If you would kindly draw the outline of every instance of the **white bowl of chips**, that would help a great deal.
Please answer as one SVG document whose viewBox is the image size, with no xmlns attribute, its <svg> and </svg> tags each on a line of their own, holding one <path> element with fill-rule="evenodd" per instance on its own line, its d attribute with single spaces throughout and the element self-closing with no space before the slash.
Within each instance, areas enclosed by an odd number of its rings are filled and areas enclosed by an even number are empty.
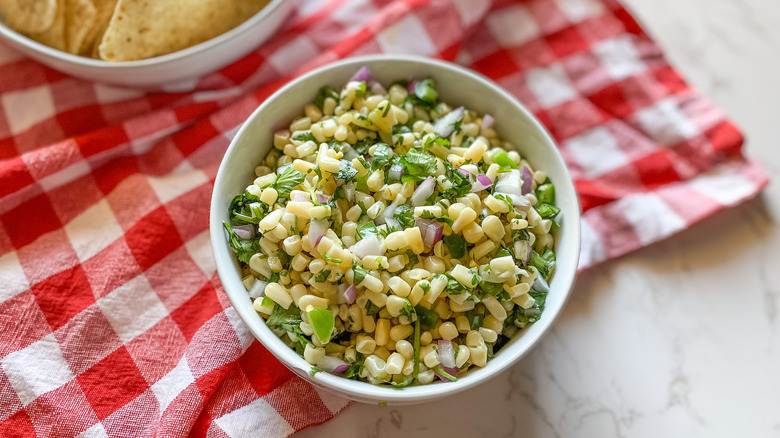
<svg viewBox="0 0 780 438">
<path fill-rule="evenodd" d="M 273 35 L 294 8 L 295 0 L 128 0 L 0 0 L 0 36 L 11 46 L 42 63 L 62 72 L 85 79 L 116 85 L 145 88 L 158 87 L 195 79 L 221 68 L 241 58 Z"/>
</svg>

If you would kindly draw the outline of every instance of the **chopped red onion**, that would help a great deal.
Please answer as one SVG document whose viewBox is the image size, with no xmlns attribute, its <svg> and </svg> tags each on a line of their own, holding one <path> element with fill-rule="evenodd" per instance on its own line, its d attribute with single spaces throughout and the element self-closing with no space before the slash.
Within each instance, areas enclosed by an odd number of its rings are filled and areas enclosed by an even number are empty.
<svg viewBox="0 0 780 438">
<path fill-rule="evenodd" d="M 411 94 L 414 94 L 414 92 L 416 85 L 417 81 L 413 79 L 411 80 L 409 80 L 407 84 L 407 92 Z"/>
<path fill-rule="evenodd" d="M 415 190 L 410 198 L 412 205 L 416 207 L 424 205 L 429 197 L 433 194 L 435 187 L 435 182 L 432 176 L 428 176 L 425 180 L 423 180 L 420 184 Z"/>
<path fill-rule="evenodd" d="M 324 355 L 317 361 L 316 366 L 322 370 L 329 373 L 336 374 L 341 373 L 345 371 L 349 368 L 349 364 L 341 359 L 332 356 Z"/>
<path fill-rule="evenodd" d="M 452 368 L 456 366 L 455 361 L 455 352 L 451 340 L 440 339 L 438 342 L 438 351 L 439 359 L 443 368 Z"/>
<path fill-rule="evenodd" d="M 522 181 L 521 194 L 525 195 L 531 192 L 533 180 L 533 176 L 530 170 L 527 166 L 524 166 L 522 170 L 522 177 L 521 175 Z"/>
<path fill-rule="evenodd" d="M 356 288 L 354 285 L 340 284 L 338 288 L 338 295 L 337 293 L 338 300 L 338 304 L 351 304 L 355 302 L 356 296 Z"/>
<path fill-rule="evenodd" d="M 470 178 L 472 176 L 470 172 L 467 170 L 463 168 L 457 168 L 458 171 L 463 175 Z"/>
<path fill-rule="evenodd" d="M 312 220 L 309 226 L 308 235 L 309 240 L 312 244 L 315 248 L 319 243 L 321 239 L 325 234 L 329 226 L 327 220 L 323 219 L 315 219 L 317 220 Z"/>
<path fill-rule="evenodd" d="M 494 122 L 494 118 L 489 114 L 485 114 L 483 117 L 482 121 L 481 130 L 483 131 L 489 129 L 493 126 Z"/>
<path fill-rule="evenodd" d="M 455 124 L 463 118 L 464 112 L 464 107 L 461 106 L 453 110 L 439 119 L 434 124 L 434 130 L 436 134 L 443 138 L 449 137 L 455 129 Z"/>
<path fill-rule="evenodd" d="M 367 256 L 382 256 L 383 254 L 381 243 L 375 235 L 371 235 L 359 241 L 347 249 L 361 259 Z"/>
<path fill-rule="evenodd" d="M 316 194 L 317 200 L 317 202 L 321 204 L 325 204 L 329 202 L 330 198 L 326 195 L 319 193 Z"/>
<path fill-rule="evenodd" d="M 242 239 L 251 239 L 255 234 L 253 225 L 241 225 L 239 226 L 232 226 L 233 231 Z"/>
<path fill-rule="evenodd" d="M 441 366 L 441 369 L 450 375 L 456 378 L 460 370 L 456 367 L 449 367 Z M 435 375 L 441 380 L 446 381 L 450 381 L 450 380 L 440 373 L 435 370 L 437 369 L 433 369 Z"/>
<path fill-rule="evenodd" d="M 371 79 L 370 71 L 369 70 L 366 66 L 362 66 L 350 79 L 350 81 L 367 82 Z"/>
<path fill-rule="evenodd" d="M 486 175 L 482 174 L 478 174 L 476 177 L 476 181 L 472 184 L 472 189 L 469 191 L 473 193 L 487 189 L 493 185 L 493 181 Z"/>
<path fill-rule="evenodd" d="M 435 220 L 417 218 L 414 225 L 420 229 L 424 245 L 428 248 L 432 248 L 442 238 L 443 228 L 442 224 Z"/>
<path fill-rule="evenodd" d="M 249 296 L 254 299 L 265 296 L 265 289 L 268 283 L 264 281 L 258 280 L 260 279 L 256 279 L 252 286 L 248 292 Z"/>
</svg>

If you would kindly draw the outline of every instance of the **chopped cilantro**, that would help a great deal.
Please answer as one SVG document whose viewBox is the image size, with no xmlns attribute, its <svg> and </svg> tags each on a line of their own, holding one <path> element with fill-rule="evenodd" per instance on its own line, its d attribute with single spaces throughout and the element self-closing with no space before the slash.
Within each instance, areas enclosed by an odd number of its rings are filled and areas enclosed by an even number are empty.
<svg viewBox="0 0 780 438">
<path fill-rule="evenodd" d="M 376 314 L 382 309 L 369 300 L 367 300 L 365 306 L 367 316 L 371 316 Z"/>
<path fill-rule="evenodd" d="M 422 152 L 415 149 L 410 149 L 403 157 L 401 161 L 404 166 L 404 174 L 402 178 L 402 182 L 408 182 L 410 181 L 417 182 L 421 181 L 434 174 L 437 169 L 437 162 L 436 157 L 426 152 Z"/>
<path fill-rule="evenodd" d="M 357 176 L 358 170 L 354 167 L 350 161 L 342 159 L 340 162 L 340 166 L 338 174 L 334 178 L 344 180 L 345 183 L 351 181 Z"/>
<path fill-rule="evenodd" d="M 378 143 L 374 152 L 371 170 L 375 170 L 380 169 L 387 165 L 389 161 L 392 150 L 387 144 L 383 143 Z"/>
<path fill-rule="evenodd" d="M 415 226 L 415 221 L 412 207 L 406 204 L 404 204 L 397 207 L 393 213 L 393 217 L 398 220 L 401 225 L 405 228 L 410 228 Z"/>
<path fill-rule="evenodd" d="M 227 231 L 229 235 L 229 245 L 236 251 L 237 257 L 239 260 L 245 263 L 249 263 L 249 259 L 256 253 L 260 252 L 260 247 L 258 241 L 253 239 L 241 239 L 227 222 L 223 222 L 223 226 Z"/>
<path fill-rule="evenodd" d="M 322 370 L 315 366 L 312 366 L 308 374 L 313 377 L 316 374 L 320 372 L 322 372 Z"/>
<path fill-rule="evenodd" d="M 447 199 L 454 202 L 457 197 L 463 196 L 471 191 L 472 185 L 468 177 L 464 175 L 450 164 L 445 161 L 445 177 L 452 183 L 452 187 L 446 190 L 442 194 L 442 196 Z"/>
<path fill-rule="evenodd" d="M 293 188 L 304 182 L 305 176 L 303 173 L 293 169 L 291 165 L 285 165 L 283 171 L 279 173 L 275 181 L 275 182 L 270 185 L 277 191 L 279 198 L 283 198 L 288 197 Z"/>
<path fill-rule="evenodd" d="M 325 261 L 336 264 L 341 264 L 342 262 L 342 260 L 338 258 L 336 258 L 330 257 L 325 254 L 321 254 L 322 257 Z"/>
<path fill-rule="evenodd" d="M 266 324 L 270 327 L 277 327 L 296 334 L 303 334 L 300 328 L 300 324 L 302 321 L 300 309 L 294 304 L 290 304 L 289 308 L 285 309 L 281 306 L 275 306 L 270 316 L 266 321 Z"/>
<path fill-rule="evenodd" d="M 352 268 L 353 270 L 354 275 L 353 284 L 355 285 L 359 285 L 363 280 L 367 274 L 367 271 L 363 268 L 356 264 L 354 264 Z"/>
<path fill-rule="evenodd" d="M 433 219 L 447 224 L 451 226 L 453 224 L 453 220 L 447 215 L 436 216 L 428 210 L 424 210 L 421 215 L 420 217 L 423 219 Z"/>
<path fill-rule="evenodd" d="M 253 217 L 253 211 L 250 205 L 253 203 L 259 202 L 259 198 L 247 192 L 238 195 L 233 198 L 229 207 L 229 218 L 231 224 L 257 224 L 262 217 L 255 215 Z"/>
<path fill-rule="evenodd" d="M 424 307 L 420 305 L 416 305 L 414 309 L 422 326 L 428 328 L 435 328 L 439 320 L 439 317 L 437 313 Z"/>
<path fill-rule="evenodd" d="M 307 141 L 312 141 L 316 143 L 318 141 L 317 140 L 311 132 L 311 131 L 306 130 L 308 131 L 302 131 L 296 135 L 292 137 L 292 140 L 304 142 Z"/>
<path fill-rule="evenodd" d="M 324 102 L 326 98 L 330 97 L 334 99 L 338 104 L 339 100 L 339 94 L 332 88 L 328 86 L 325 86 L 320 88 L 315 98 L 313 103 L 321 110 L 323 109 Z"/>
<path fill-rule="evenodd" d="M 453 258 L 461 258 L 465 256 L 467 249 L 466 244 L 466 240 L 462 236 L 456 234 L 452 234 L 443 237 L 443 241 Z"/>
<path fill-rule="evenodd" d="M 331 272 L 331 270 L 322 270 L 319 274 L 315 276 L 315 281 L 321 283 L 322 283 L 326 282 Z"/>
<path fill-rule="evenodd" d="M 535 251 L 532 251 L 529 261 L 530 265 L 535 267 L 546 280 L 549 280 L 556 263 L 556 259 L 555 254 L 551 248 L 545 248 L 541 255 Z"/>
</svg>

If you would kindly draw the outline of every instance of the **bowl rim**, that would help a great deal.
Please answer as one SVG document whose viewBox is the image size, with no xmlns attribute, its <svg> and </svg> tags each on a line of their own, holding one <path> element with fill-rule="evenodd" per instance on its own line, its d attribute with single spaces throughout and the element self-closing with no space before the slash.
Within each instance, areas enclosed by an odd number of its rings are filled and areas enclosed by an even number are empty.
<svg viewBox="0 0 780 438">
<path fill-rule="evenodd" d="M 225 247 L 224 231 L 216 212 L 224 205 L 217 205 L 218 187 L 228 171 L 225 166 L 226 160 L 238 147 L 239 141 L 248 130 L 253 121 L 273 102 L 297 86 L 328 71 L 351 65 L 357 68 L 378 61 L 396 61 L 425 64 L 454 72 L 491 89 L 510 103 L 526 116 L 528 120 L 553 148 L 553 155 L 563 171 L 565 180 L 555 182 L 565 184 L 568 192 L 574 194 L 566 222 L 572 241 L 567 244 L 571 247 L 571 263 L 565 271 L 556 269 L 556 276 L 565 281 L 560 290 L 563 295 L 560 306 L 545 311 L 545 317 L 533 324 L 542 326 L 538 331 L 528 335 L 527 347 L 511 357 L 498 354 L 487 363 L 494 365 L 469 372 L 471 378 L 445 384 L 435 384 L 397 388 L 374 385 L 369 383 L 351 380 L 324 372 L 309 375 L 310 380 L 328 390 L 361 402 L 368 400 L 392 404 L 420 403 L 454 394 L 476 386 L 505 371 L 533 349 L 559 316 L 570 296 L 575 281 L 581 243 L 581 208 L 578 202 L 571 175 L 561 155 L 557 144 L 547 130 L 531 112 L 514 96 L 484 75 L 451 62 L 414 55 L 392 54 L 374 54 L 346 58 L 324 65 L 295 78 L 280 88 L 262 102 L 243 123 L 232 140 L 222 159 L 216 176 L 210 206 L 210 234 L 218 275 L 237 275 L 234 263 L 218 253 L 218 246 Z M 223 281 L 224 289 L 234 308 L 255 338 L 263 344 L 275 358 L 292 370 L 305 372 L 313 367 L 279 339 L 263 322 L 260 326 L 262 332 L 257 334 L 245 316 L 262 320 L 254 311 L 250 312 L 233 300 L 235 292 L 229 292 Z"/>
<path fill-rule="evenodd" d="M 202 51 L 208 50 L 224 42 L 241 36 L 254 26 L 263 20 L 288 0 L 271 0 L 261 10 L 240 24 L 221 34 L 195 45 L 170 53 L 140 60 L 116 62 L 112 62 L 73 54 L 48 46 L 10 28 L 4 21 L 0 18 L 0 35 L 18 44 L 29 48 L 43 55 L 76 64 L 101 70 L 112 71 L 130 70 L 150 66 L 157 66 L 172 63 Z"/>
</svg>

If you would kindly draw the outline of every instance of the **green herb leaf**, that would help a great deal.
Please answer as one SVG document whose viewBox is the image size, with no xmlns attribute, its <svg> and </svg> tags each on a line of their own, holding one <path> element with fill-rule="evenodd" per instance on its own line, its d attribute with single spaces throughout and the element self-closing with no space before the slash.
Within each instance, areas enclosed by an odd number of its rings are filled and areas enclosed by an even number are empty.
<svg viewBox="0 0 780 438">
<path fill-rule="evenodd" d="M 507 206 L 510 212 L 514 211 L 514 207 L 512 201 L 512 200 L 509 196 L 501 194 L 494 194 L 493 196 L 498 200 L 503 201 Z"/>
<path fill-rule="evenodd" d="M 434 174 L 437 169 L 437 162 L 436 157 L 426 152 L 422 152 L 416 149 L 410 149 L 403 157 L 401 161 L 404 166 L 404 174 L 402 178 L 402 182 L 419 182 Z"/>
<path fill-rule="evenodd" d="M 447 224 L 451 226 L 453 224 L 453 220 L 447 215 L 436 216 L 428 210 L 424 210 L 420 217 L 423 219 L 433 219 Z"/>
<path fill-rule="evenodd" d="M 453 202 L 455 201 L 457 197 L 461 197 L 470 192 L 472 185 L 468 177 L 464 175 L 446 161 L 445 164 L 445 177 L 452 183 L 452 187 L 446 190 L 442 194 L 443 197 Z"/>
<path fill-rule="evenodd" d="M 263 216 L 253 216 L 253 211 L 251 207 L 251 204 L 260 202 L 258 197 L 246 192 L 236 196 L 233 198 L 229 207 L 229 219 L 231 224 L 257 224 L 261 220 Z"/>
<path fill-rule="evenodd" d="M 424 307 L 420 305 L 415 306 L 415 311 L 420 322 L 423 327 L 430 328 L 435 328 L 439 320 L 439 317 L 437 313 Z"/>
<path fill-rule="evenodd" d="M 414 88 L 414 95 L 421 101 L 431 106 L 435 105 L 437 101 L 438 97 L 438 93 L 436 88 L 436 84 L 435 80 L 431 78 L 416 82 Z"/>
<path fill-rule="evenodd" d="M 312 377 L 316 374 L 320 372 L 322 372 L 322 370 L 315 366 L 312 366 L 308 374 Z"/>
<path fill-rule="evenodd" d="M 315 276 L 315 281 L 321 283 L 322 283 L 326 282 L 331 272 L 331 270 L 322 270 L 319 274 Z"/>
<path fill-rule="evenodd" d="M 437 365 L 434 369 L 437 373 L 441 374 L 444 377 L 451 381 L 457 381 L 456 377 L 451 375 L 445 371 L 439 366 Z"/>
<path fill-rule="evenodd" d="M 378 143 L 375 150 L 372 163 L 371 170 L 374 171 L 383 168 L 388 164 L 392 150 L 387 144 L 383 143 Z"/>
<path fill-rule="evenodd" d="M 357 176 L 358 171 L 353 165 L 350 161 L 343 159 L 340 162 L 340 166 L 339 171 L 335 177 L 335 179 L 339 179 L 344 180 L 345 183 L 353 180 Z"/>
<path fill-rule="evenodd" d="M 251 257 L 260 251 L 260 247 L 258 241 L 251 239 L 246 240 L 239 237 L 227 222 L 223 222 L 224 227 L 228 233 L 229 237 L 229 244 L 236 252 L 237 257 L 241 262 L 248 263 Z"/>
<path fill-rule="evenodd" d="M 451 255 L 455 258 L 461 258 L 465 256 L 467 249 L 466 244 L 466 240 L 462 236 L 455 234 L 451 234 L 447 236 L 444 236 L 442 240 L 447 247 Z"/>
<path fill-rule="evenodd" d="M 338 258 L 336 258 L 330 257 L 325 254 L 321 254 L 322 257 L 325 261 L 336 264 L 341 264 L 342 262 L 342 260 Z"/>
<path fill-rule="evenodd" d="M 275 306 L 270 316 L 266 321 L 266 324 L 270 327 L 282 328 L 290 332 L 297 334 L 301 334 L 303 333 L 300 328 L 300 324 L 302 321 L 300 309 L 292 303 L 287 310 L 280 306 Z"/>
<path fill-rule="evenodd" d="M 406 253 L 408 260 L 406 267 L 407 270 L 411 269 L 416 265 L 419 263 L 419 257 L 412 251 L 407 249 Z"/>
<path fill-rule="evenodd" d="M 372 221 L 367 221 L 358 225 L 356 232 L 361 239 L 364 239 L 370 236 L 380 234 L 374 222 Z"/>
<path fill-rule="evenodd" d="M 317 140 L 311 132 L 311 131 L 306 130 L 308 131 L 302 131 L 300 132 L 296 135 L 292 137 L 292 140 L 304 142 L 307 141 L 312 141 L 316 143 L 318 141 Z"/>
<path fill-rule="evenodd" d="M 480 284 L 480 288 L 485 294 L 494 296 L 498 296 L 503 290 L 503 283 L 494 283 L 483 280 Z"/>
<path fill-rule="evenodd" d="M 293 188 L 304 182 L 305 176 L 303 173 L 293 169 L 291 165 L 287 165 L 277 177 L 275 181 L 271 186 L 277 191 L 279 198 L 284 198 L 288 197 Z"/>
<path fill-rule="evenodd" d="M 339 94 L 335 90 L 328 86 L 325 86 L 320 88 L 315 98 L 313 103 L 321 110 L 323 109 L 324 102 L 327 97 L 333 98 L 338 105 L 339 99 Z"/>
<path fill-rule="evenodd" d="M 530 265 L 535 267 L 542 276 L 547 280 L 549 280 L 556 264 L 556 259 L 554 251 L 550 248 L 545 248 L 541 255 L 535 251 L 532 251 L 529 261 Z"/>
<path fill-rule="evenodd" d="M 366 85 L 365 81 L 361 81 L 358 85 L 358 86 L 355 93 L 355 97 L 359 98 L 363 98 L 366 94 Z"/>
<path fill-rule="evenodd" d="M 353 284 L 357 286 L 361 283 L 367 274 L 367 271 L 363 268 L 356 264 L 354 264 L 352 268 L 353 269 L 354 277 Z"/>
<path fill-rule="evenodd" d="M 368 154 L 369 148 L 373 145 L 374 139 L 368 137 L 358 141 L 353 147 L 353 150 L 358 154 L 362 156 Z M 367 169 L 369 167 L 364 164 Z"/>
<path fill-rule="evenodd" d="M 412 207 L 406 204 L 398 206 L 394 212 L 393 216 L 404 228 L 410 228 L 415 226 L 415 220 Z"/>
<path fill-rule="evenodd" d="M 466 287 L 453 277 L 449 274 L 445 274 L 448 279 L 448 283 L 445 289 L 449 295 L 456 295 L 461 294 L 467 291 Z"/>
<path fill-rule="evenodd" d="M 365 306 L 367 316 L 371 316 L 376 314 L 382 309 L 369 300 L 367 300 Z"/>
</svg>

